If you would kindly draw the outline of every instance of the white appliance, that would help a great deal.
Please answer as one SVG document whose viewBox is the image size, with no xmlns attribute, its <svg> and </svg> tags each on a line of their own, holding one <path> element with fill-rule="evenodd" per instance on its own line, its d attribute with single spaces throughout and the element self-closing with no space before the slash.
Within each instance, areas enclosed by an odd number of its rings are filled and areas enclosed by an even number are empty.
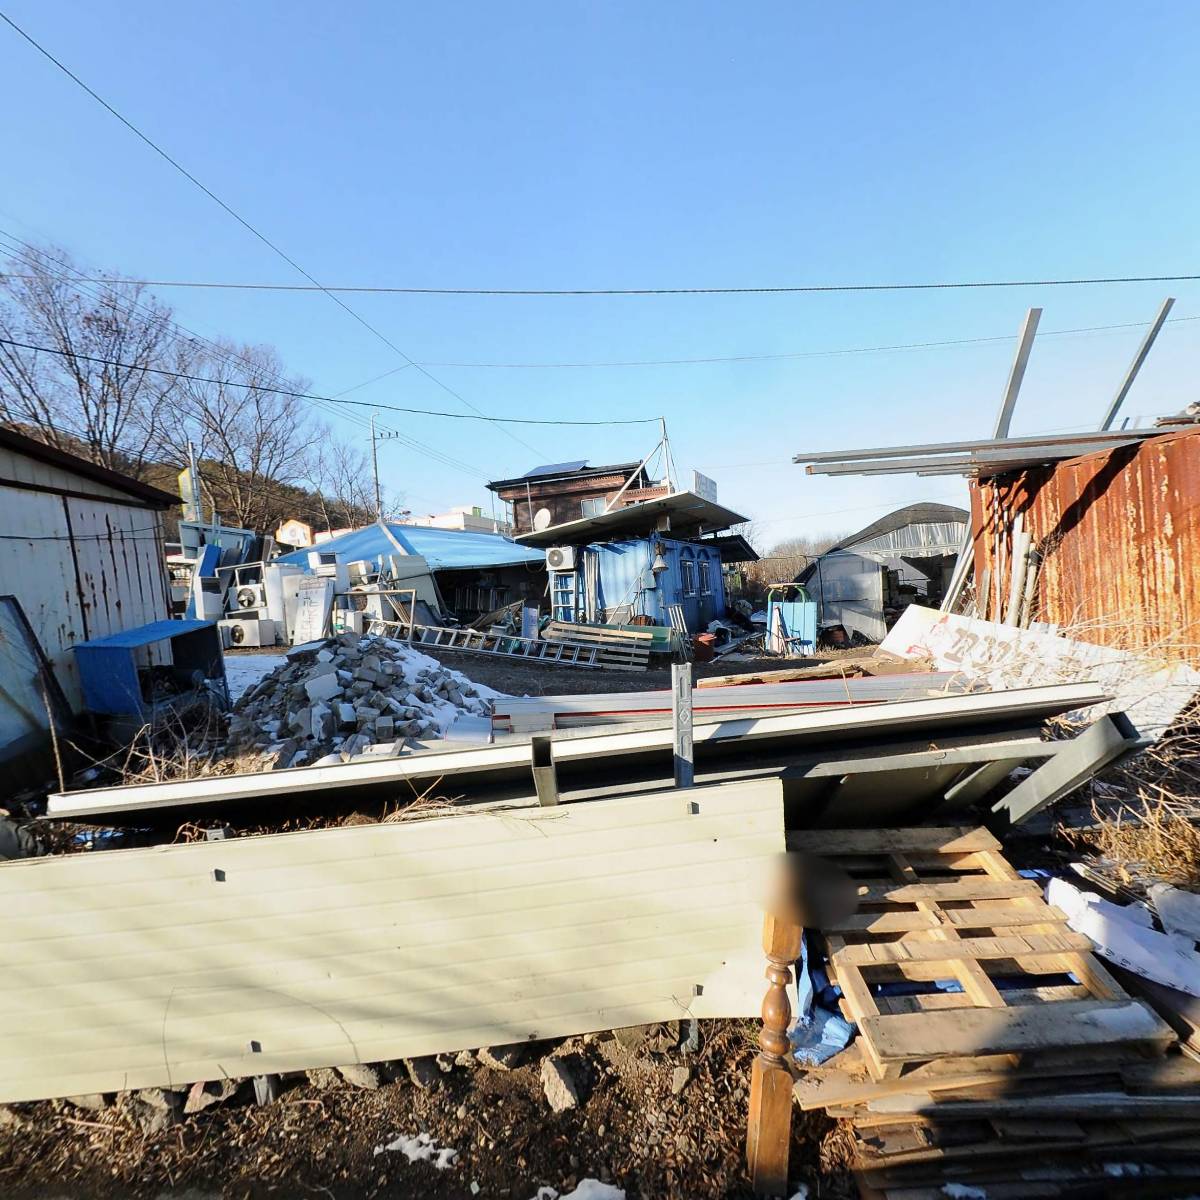
<svg viewBox="0 0 1200 1200">
<path fill-rule="evenodd" d="M 549 548 L 546 552 L 546 562 L 548 570 L 561 571 L 570 571 L 576 568 L 576 549 L 572 546 Z"/>
<path fill-rule="evenodd" d="M 230 647 L 255 647 L 274 646 L 276 639 L 275 622 L 269 619 L 250 619 L 230 619 L 219 622 L 223 645 Z"/>
<path fill-rule="evenodd" d="M 266 600 L 266 614 L 275 624 L 277 630 L 290 630 L 287 608 L 288 589 L 284 581 L 293 576 L 298 577 L 303 575 L 303 568 L 292 564 L 266 563 L 263 568 L 263 583 Z M 290 592 L 294 608 L 296 589 L 292 588 Z"/>
<path fill-rule="evenodd" d="M 315 575 L 332 578 L 335 584 L 334 591 L 337 596 L 349 591 L 350 581 L 348 564 L 341 562 L 336 552 L 313 550 L 308 555 L 310 568 Z"/>
<path fill-rule="evenodd" d="M 238 613 L 244 612 L 248 614 L 266 610 L 268 606 L 265 585 L 261 583 L 239 584 L 230 589 L 230 611 Z"/>
<path fill-rule="evenodd" d="M 223 616 L 225 603 L 224 586 L 219 577 L 206 577 L 193 572 L 192 585 L 192 592 L 195 603 L 196 616 L 202 620 L 218 620 Z"/>
</svg>

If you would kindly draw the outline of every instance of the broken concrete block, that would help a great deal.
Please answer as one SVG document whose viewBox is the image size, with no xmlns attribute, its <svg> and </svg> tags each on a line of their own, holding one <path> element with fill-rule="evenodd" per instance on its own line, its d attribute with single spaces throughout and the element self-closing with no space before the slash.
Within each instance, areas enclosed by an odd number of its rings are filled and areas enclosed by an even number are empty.
<svg viewBox="0 0 1200 1200">
<path fill-rule="evenodd" d="M 331 708 L 327 705 L 319 703 L 313 705 L 311 709 L 311 735 L 317 742 L 325 742 L 333 736 L 337 724 Z"/>
<path fill-rule="evenodd" d="M 360 726 L 373 723 L 382 715 L 379 709 L 366 704 L 358 704 L 356 708 L 357 721 Z"/>
<path fill-rule="evenodd" d="M 351 685 L 349 690 L 355 695 L 361 698 L 365 696 L 372 691 L 372 684 L 365 681 L 356 681 Z"/>
<path fill-rule="evenodd" d="M 310 680 L 328 675 L 336 675 L 336 669 L 331 662 L 318 662 L 311 667 L 307 673 L 307 679 Z"/>
<path fill-rule="evenodd" d="M 306 738 L 312 736 L 312 708 L 307 706 L 289 715 L 289 730 L 300 738 Z"/>
<path fill-rule="evenodd" d="M 578 1087 L 571 1071 L 561 1059 L 548 1058 L 543 1061 L 541 1069 L 541 1078 L 546 1099 L 554 1112 L 563 1112 L 577 1107 L 579 1103 Z"/>
<path fill-rule="evenodd" d="M 491 1069 L 505 1071 L 515 1069 L 525 1057 L 526 1047 L 521 1043 L 496 1046 L 480 1048 L 477 1053 L 480 1062 Z"/>
<path fill-rule="evenodd" d="M 395 739 L 395 723 L 393 717 L 379 715 L 375 720 L 375 734 L 377 739 L 381 742 Z"/>
<path fill-rule="evenodd" d="M 285 769 L 291 764 L 299 749 L 299 744 L 295 738 L 289 738 L 278 747 L 270 769 Z"/>
<path fill-rule="evenodd" d="M 225 1078 L 221 1080 L 195 1083 L 189 1091 L 183 1107 L 184 1115 L 191 1115 L 217 1104 L 232 1099 L 239 1089 L 241 1080 Z"/>
<path fill-rule="evenodd" d="M 306 681 L 302 686 L 310 701 L 328 700 L 342 693 L 342 686 L 337 677 L 336 673 L 319 676 Z"/>
<path fill-rule="evenodd" d="M 332 663 L 335 658 L 334 652 L 328 649 L 324 649 L 317 653 L 317 659 L 319 663 Z"/>
<path fill-rule="evenodd" d="M 319 1090 L 326 1090 L 337 1086 L 343 1081 L 337 1070 L 330 1068 L 320 1068 L 318 1069 L 311 1069 L 306 1072 L 308 1083 Z"/>
<path fill-rule="evenodd" d="M 375 654 L 366 654 L 361 661 L 361 668 L 371 671 L 377 674 L 382 670 L 382 665 L 379 656 Z"/>
<path fill-rule="evenodd" d="M 357 715 L 353 705 L 346 702 L 339 702 L 336 707 L 338 723 L 340 727 L 352 729 L 357 725 Z"/>
<path fill-rule="evenodd" d="M 353 672 L 355 680 L 365 682 L 373 685 L 379 680 L 379 672 L 361 666 Z"/>
<path fill-rule="evenodd" d="M 687 1066 L 679 1066 L 672 1071 L 671 1090 L 673 1095 L 679 1095 L 687 1086 L 691 1078 L 691 1069 Z"/>
<path fill-rule="evenodd" d="M 337 1067 L 337 1072 L 347 1082 L 357 1087 L 370 1090 L 377 1089 L 383 1084 L 384 1080 L 380 1072 L 376 1067 L 366 1064 L 351 1064 Z"/>
</svg>

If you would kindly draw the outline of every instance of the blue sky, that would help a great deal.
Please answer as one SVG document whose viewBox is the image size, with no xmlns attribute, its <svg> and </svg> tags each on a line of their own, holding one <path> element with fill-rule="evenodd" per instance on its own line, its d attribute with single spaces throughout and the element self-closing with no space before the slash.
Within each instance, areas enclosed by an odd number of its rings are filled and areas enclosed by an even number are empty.
<svg viewBox="0 0 1200 1200">
<path fill-rule="evenodd" d="M 651 287 L 1196 273 L 1199 267 L 1195 86 L 1200 7 L 1190 3 L 730 5 L 716 3 L 459 5 L 274 3 L 183 5 L 6 0 L 5 11 L 322 282 L 465 287 Z M 957 438 L 990 430 L 1013 349 L 1009 341 L 916 351 L 823 355 L 832 350 L 1015 334 L 1030 304 L 1046 309 L 1014 424 L 1014 433 L 1095 426 L 1142 334 L 1138 329 L 1055 336 L 1048 331 L 1151 320 L 1164 294 L 1178 296 L 1173 318 L 1200 316 L 1200 286 L 1187 284 L 872 295 L 628 298 L 348 297 L 349 303 L 420 363 L 556 363 L 796 354 L 814 357 L 670 366 L 569 369 L 430 366 L 437 377 L 489 414 L 581 418 L 666 416 L 678 464 L 717 477 L 723 501 L 755 518 L 764 544 L 801 532 L 855 528 L 912 499 L 965 500 L 957 478 L 809 478 L 789 460 L 796 451 Z M 6 113 L 0 229 L 64 246 L 86 264 L 148 278 L 298 281 L 293 272 L 4 26 L 0 28 L 0 110 Z M 488 426 L 413 416 L 402 429 L 475 468 L 456 472 L 395 444 L 380 448 L 388 484 L 420 510 L 491 501 L 481 483 L 547 461 L 636 459 L 652 445 L 653 427 L 515 429 L 532 450 Z M 270 344 L 322 394 L 338 392 L 400 365 L 396 355 L 320 294 L 165 291 L 182 323 L 202 333 Z M 1195 400 L 1200 321 L 1169 323 L 1124 410 L 1147 418 Z M 353 394 L 357 400 L 467 410 L 410 368 Z"/>
</svg>

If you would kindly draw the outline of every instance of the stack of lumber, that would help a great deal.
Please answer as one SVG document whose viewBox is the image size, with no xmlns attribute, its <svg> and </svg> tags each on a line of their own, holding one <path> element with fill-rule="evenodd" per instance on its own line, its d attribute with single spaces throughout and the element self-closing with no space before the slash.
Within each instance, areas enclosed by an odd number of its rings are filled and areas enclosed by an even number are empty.
<svg viewBox="0 0 1200 1200">
<path fill-rule="evenodd" d="M 629 670 L 643 670 L 647 668 L 654 636 L 650 630 L 557 622 L 551 622 L 542 630 L 541 639 L 566 646 L 595 650 L 593 665 L 603 668 Z"/>
<path fill-rule="evenodd" d="M 1126 1183 L 1140 1195 L 1172 1195 L 1200 1188 L 1200 1066 L 1174 1052 L 1176 1035 L 1149 1007 L 1131 997 L 1093 954 L 1087 938 L 1068 929 L 1062 912 L 1044 902 L 1038 882 L 1023 879 L 1002 856 L 998 842 L 985 829 L 897 829 L 805 833 L 803 848 L 841 865 L 857 881 L 860 911 L 821 930 L 831 980 L 841 988 L 843 1015 L 858 1026 L 858 1037 L 846 1050 L 796 1082 L 797 1103 L 846 1121 L 853 1143 L 852 1167 L 863 1196 L 910 1200 L 956 1195 L 991 1198 L 1121 1194 Z"/>
</svg>

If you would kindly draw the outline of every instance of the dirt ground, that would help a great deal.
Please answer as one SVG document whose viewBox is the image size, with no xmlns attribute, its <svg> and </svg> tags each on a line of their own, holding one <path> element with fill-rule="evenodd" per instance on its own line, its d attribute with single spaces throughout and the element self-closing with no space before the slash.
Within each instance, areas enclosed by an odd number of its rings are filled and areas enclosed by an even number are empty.
<svg viewBox="0 0 1200 1200">
<path fill-rule="evenodd" d="M 340 1081 L 324 1088 L 303 1075 L 287 1078 L 279 1099 L 260 1107 L 247 1080 L 230 1099 L 154 1132 L 146 1129 L 146 1110 L 130 1097 L 111 1097 L 102 1109 L 62 1100 L 0 1107 L 0 1198 L 96 1200 L 169 1196 L 190 1200 L 257 1200 L 261 1197 L 327 1197 L 336 1200 L 406 1197 L 549 1200 L 548 1187 L 565 1197 L 586 1178 L 623 1188 L 628 1200 L 751 1196 L 743 1154 L 756 1021 L 702 1021 L 699 1051 L 684 1055 L 674 1035 L 599 1034 L 529 1049 L 526 1063 L 507 1072 L 470 1060 L 443 1059 L 430 1088 L 417 1087 L 402 1064 L 392 1064 L 392 1081 L 368 1090 Z M 514 695 L 664 689 L 670 686 L 670 667 L 631 673 L 557 667 L 437 650 L 435 657 L 480 683 Z M 792 1192 L 807 1184 L 810 1196 L 840 1199 L 854 1194 L 828 1119 L 796 1110 L 793 1117 Z M 547 1104 L 539 1072 L 543 1058 L 550 1053 L 564 1058 L 581 1087 L 579 1107 L 556 1115 Z M 399 1137 L 423 1134 L 458 1154 L 445 1171 L 381 1147 Z M 697 677 L 751 673 L 784 665 L 778 659 L 725 660 L 695 666 Z"/>
<path fill-rule="evenodd" d="M 421 646 L 420 651 L 436 658 L 446 666 L 463 673 L 473 680 L 510 695 L 557 695 L 636 691 L 669 690 L 671 683 L 670 665 L 638 671 L 599 670 L 521 661 L 504 657 L 457 652 Z M 693 664 L 693 679 L 756 673 L 808 666 L 838 658 L 838 653 L 822 653 L 819 658 L 783 660 L 777 657 L 726 658 L 703 664 Z M 842 656 L 861 655 L 862 651 L 843 651 Z"/>
<path fill-rule="evenodd" d="M 256 1200 L 267 1197 L 325 1197 L 340 1200 L 392 1197 L 469 1200 L 472 1196 L 535 1200 L 544 1186 L 566 1195 L 587 1177 L 614 1184 L 631 1200 L 751 1196 L 743 1154 L 755 1022 L 702 1022 L 700 1050 L 686 1056 L 675 1044 L 679 1032 L 669 1026 L 590 1036 L 530 1049 L 527 1062 L 506 1072 L 476 1062 L 437 1072 L 432 1088 L 421 1089 L 406 1078 L 369 1091 L 343 1083 L 321 1089 L 300 1076 L 276 1101 L 259 1108 L 246 1082 L 234 1098 L 155 1133 L 142 1132 L 127 1101 L 98 1111 L 63 1101 L 0 1108 L 0 1194 L 11 1200 L 58 1197 L 80 1200 L 167 1196 L 200 1200 Z M 794 1112 L 791 1192 L 807 1184 L 810 1196 L 838 1199 L 855 1194 L 848 1175 L 838 1167 L 838 1142 L 826 1117 Z M 580 1086 L 580 1107 L 555 1115 L 543 1095 L 539 1064 L 549 1051 L 564 1059 Z M 458 1154 L 445 1171 L 377 1146 L 423 1133 Z M 681 1068 L 689 1077 L 677 1095 L 672 1089 Z"/>
</svg>

